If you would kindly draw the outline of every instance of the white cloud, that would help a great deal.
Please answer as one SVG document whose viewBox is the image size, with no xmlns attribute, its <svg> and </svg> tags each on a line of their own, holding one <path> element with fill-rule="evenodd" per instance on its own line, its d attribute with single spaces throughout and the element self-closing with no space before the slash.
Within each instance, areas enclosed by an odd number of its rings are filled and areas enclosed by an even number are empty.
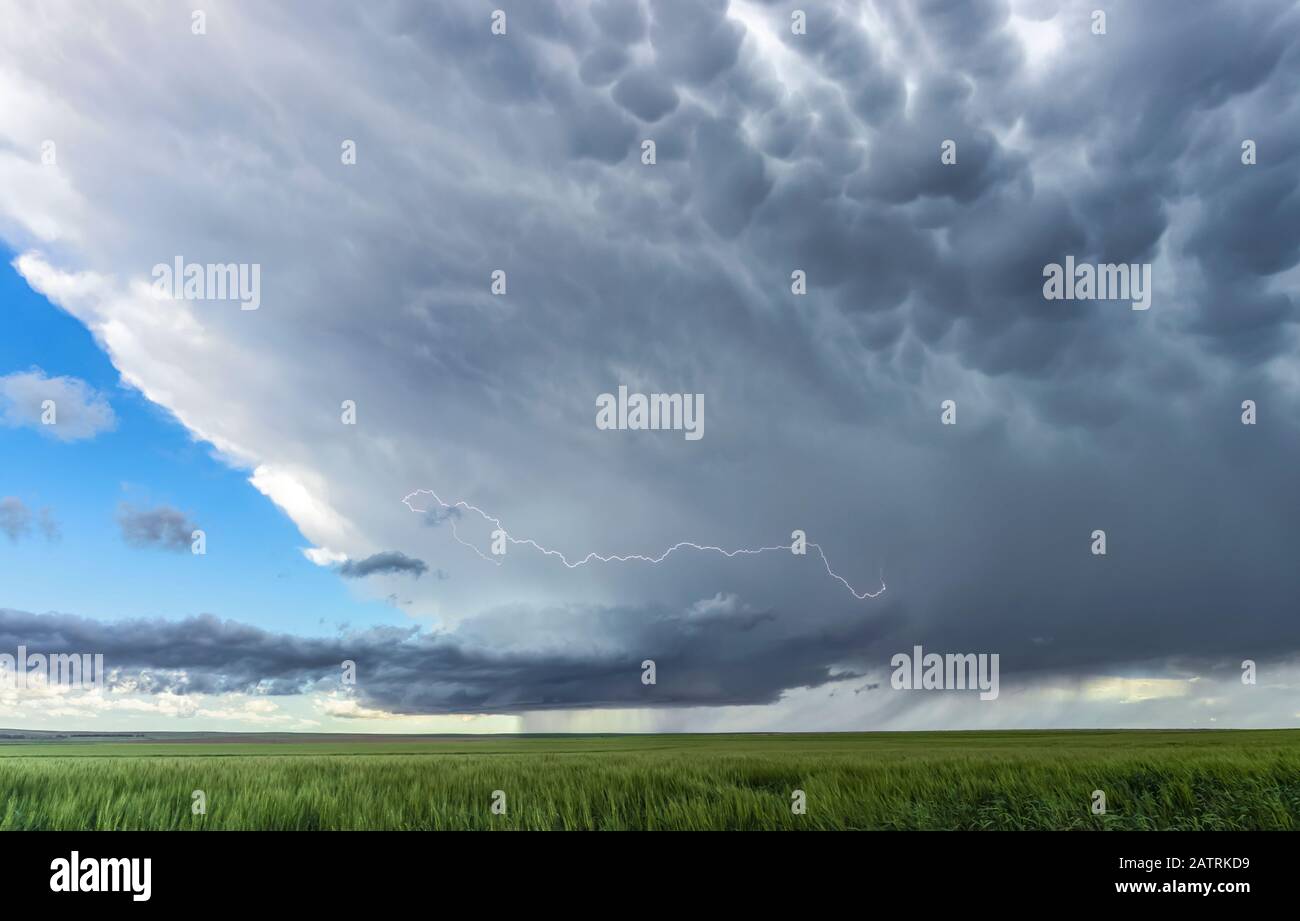
<svg viewBox="0 0 1300 921">
<path fill-rule="evenodd" d="M 106 397 L 80 379 L 66 376 L 49 377 L 39 367 L 31 370 L 0 376 L 0 424 L 12 427 L 30 427 L 49 437 L 64 441 L 85 440 L 115 428 L 116 417 Z"/>
</svg>

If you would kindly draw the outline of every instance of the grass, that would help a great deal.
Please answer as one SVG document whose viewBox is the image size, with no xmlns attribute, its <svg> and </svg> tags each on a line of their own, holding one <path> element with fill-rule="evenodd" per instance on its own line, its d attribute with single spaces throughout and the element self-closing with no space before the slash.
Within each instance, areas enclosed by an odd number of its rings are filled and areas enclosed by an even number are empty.
<svg viewBox="0 0 1300 921">
<path fill-rule="evenodd" d="M 287 742 L 75 742 L 0 743 L 0 829 L 680 829 L 1300 829 L 1300 730 L 1265 731 L 1119 731 L 830 734 L 826 735 L 447 737 L 419 740 Z M 198 788 L 206 793 L 207 815 L 192 815 L 190 794 Z M 1091 794 L 1097 788 L 1106 794 L 1107 814 L 1091 814 Z M 792 814 L 791 793 L 806 791 L 807 814 Z M 494 790 L 506 792 L 505 815 L 490 810 Z"/>
</svg>

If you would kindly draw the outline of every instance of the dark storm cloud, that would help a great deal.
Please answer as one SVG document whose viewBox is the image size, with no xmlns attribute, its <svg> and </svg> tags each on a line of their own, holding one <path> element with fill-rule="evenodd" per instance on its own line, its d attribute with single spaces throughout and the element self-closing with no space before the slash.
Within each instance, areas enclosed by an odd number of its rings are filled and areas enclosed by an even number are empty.
<svg viewBox="0 0 1300 921">
<path fill-rule="evenodd" d="M 631 147 L 636 132 L 632 122 L 620 114 L 615 106 L 602 100 L 597 101 L 577 103 L 571 112 L 568 130 L 569 153 L 576 158 L 589 158 L 606 163 L 615 163 L 623 159 Z"/>
<path fill-rule="evenodd" d="M 694 193 L 705 218 L 716 231 L 730 238 L 740 232 L 749 221 L 754 210 L 765 198 L 771 187 L 761 156 L 747 144 L 735 124 L 727 121 L 711 120 L 697 128 L 695 156 L 692 161 L 695 182 Z"/>
<path fill-rule="evenodd" d="M 167 505 L 162 505 L 152 508 L 138 508 L 131 504 L 124 502 L 118 506 L 117 519 L 121 534 L 127 544 L 141 548 L 156 548 L 179 552 L 190 549 L 193 540 L 192 536 L 197 527 L 183 511 Z"/>
<path fill-rule="evenodd" d="M 646 122 L 656 122 L 677 107 L 679 99 L 670 82 L 666 81 L 653 70 L 641 69 L 629 73 L 617 82 L 613 90 L 613 98 L 629 112 Z"/>
<path fill-rule="evenodd" d="M 148 646 L 140 667 L 187 668 L 213 686 L 322 681 L 343 657 L 359 661 L 368 702 L 404 712 L 773 701 L 786 689 L 822 683 L 833 666 L 876 677 L 892 653 L 912 648 L 1002 654 L 1003 678 L 1114 673 L 1133 663 L 1222 662 L 1298 652 L 1300 391 L 1295 369 L 1300 213 L 1300 11 L 1290 1 L 1143 2 L 1110 9 L 1107 35 L 1090 33 L 1091 3 L 805 3 L 809 34 L 791 35 L 788 4 L 528 3 L 509 13 L 509 36 L 490 35 L 491 3 L 344 5 L 290 24 L 256 17 L 241 35 L 272 48 L 286 29 L 330 67 L 293 81 L 252 53 L 246 62 L 275 118 L 213 81 L 183 82 L 185 107 L 154 90 L 156 68 L 114 79 L 115 99 L 147 99 L 159 113 L 118 150 L 105 149 L 135 113 L 112 113 L 98 88 L 62 87 L 67 70 L 23 57 L 67 106 L 99 118 L 97 158 L 77 165 L 82 194 L 146 236 L 103 255 L 105 265 L 151 265 L 151 226 L 174 227 L 176 199 L 208 204 L 220 218 L 184 228 L 198 240 L 248 245 L 283 287 L 255 326 L 209 311 L 200 321 L 224 356 L 190 391 L 174 368 L 154 369 L 133 352 L 129 372 L 182 404 L 177 416 L 246 450 L 248 464 L 303 471 L 312 513 L 294 517 L 310 540 L 338 551 L 402 545 L 449 568 L 457 625 L 441 633 L 373 632 L 346 641 L 294 639 L 212 620 L 189 625 L 213 640 L 215 659 Z M 652 553 L 686 537 L 743 547 L 779 541 L 804 526 L 859 587 L 886 570 L 888 594 L 859 603 L 823 573 L 791 561 L 675 558 L 661 566 L 566 567 L 519 547 L 497 568 L 453 540 L 450 524 L 471 531 L 474 515 L 409 515 L 398 497 L 422 485 L 474 500 L 550 546 Z M 706 394 L 708 436 L 698 443 L 594 430 L 592 399 L 624 382 Z M 1070 254 L 1082 262 L 1153 262 L 1156 286 L 1150 312 L 1106 301 L 1044 302 L 1042 268 Z M 143 27 L 118 34 L 122 55 L 184 78 L 192 64 Z M 333 441 L 338 390 L 366 405 L 373 438 Z M 167 150 L 184 133 L 197 161 L 138 169 L 140 151 Z M 722 590 L 756 606 L 713 618 L 686 611 Z M 232 376 L 219 401 L 205 382 L 245 352 L 259 373 Z M 338 137 L 365 130 L 358 167 L 337 168 Z M 1041 55 L 1017 35 L 1026 20 L 1049 27 L 1057 43 Z M 207 159 L 243 137 L 251 150 L 213 172 Z M 643 658 L 657 659 L 660 683 L 649 697 L 636 678 Z M 491 297 L 485 279 L 508 267 L 510 295 Z M 1107 557 L 1088 552 L 1093 528 L 1109 532 Z M 958 402 L 958 425 L 939 425 L 940 401 Z M 1259 403 L 1259 425 L 1239 424 L 1243 399 Z M 1240 163 L 1244 138 L 1258 142 L 1258 165 Z M 657 141 L 656 166 L 636 156 L 644 138 Z M 253 194 L 213 179 L 240 170 Z M 807 272 L 808 294 L 790 293 L 792 270 Z M 86 311 L 111 330 L 133 317 Z M 51 60 L 104 53 L 98 40 Z M 939 163 L 943 140 L 957 142 L 956 165 Z M 250 4 L 247 17 L 282 15 Z"/>
<path fill-rule="evenodd" d="M 647 20 L 645 10 L 639 0 L 594 0 L 590 10 L 593 21 L 613 40 L 628 43 L 635 43 L 644 36 Z"/>
<path fill-rule="evenodd" d="M 206 614 L 178 621 L 126 620 L 108 623 L 62 614 L 37 615 L 0 608 L 0 648 L 26 647 L 30 653 L 102 652 L 110 688 L 150 693 L 211 694 L 250 692 L 283 695 L 339 690 L 343 661 L 356 662 L 358 699 L 367 707 L 403 714 L 496 713 L 581 707 L 724 705 L 770 703 L 789 687 L 812 687 L 858 675 L 851 667 L 832 671 L 826 661 L 847 662 L 883 628 L 868 622 L 811 637 L 790 637 L 769 616 L 747 612 L 673 612 L 660 609 L 565 609 L 542 612 L 555 621 L 617 634 L 618 646 L 597 651 L 578 648 L 530 651 L 496 647 L 482 636 L 490 626 L 470 621 L 454 632 L 424 633 L 418 628 L 379 627 L 334 638 L 312 638 L 274 633 Z M 656 685 L 642 684 L 643 662 L 649 658 L 657 663 Z M 522 612 L 504 610 L 491 616 L 513 619 Z"/>
<path fill-rule="evenodd" d="M 836 83 L 847 101 L 852 112 L 868 124 L 877 125 L 897 114 L 904 100 L 904 86 L 898 76 L 887 71 L 881 61 L 881 56 L 864 30 L 855 22 L 856 16 L 852 14 L 831 13 L 821 18 L 826 22 L 806 35 L 794 35 L 787 27 L 780 34 L 790 48 L 813 59 L 819 69 Z"/>
<path fill-rule="evenodd" d="M 418 578 L 430 568 L 423 560 L 410 557 L 399 551 L 383 551 L 360 560 L 349 560 L 339 565 L 337 570 L 344 578 L 362 578 L 377 574 L 410 574 Z"/>
<path fill-rule="evenodd" d="M 657 60 L 664 70 L 687 83 L 697 85 L 709 82 L 735 65 L 744 31 L 742 25 L 726 17 L 727 0 L 661 0 L 652 5 L 649 39 Z"/>
<path fill-rule="evenodd" d="M 605 86 L 617 78 L 627 65 L 629 59 L 626 51 L 621 46 L 605 45 L 597 48 L 583 58 L 579 74 L 584 83 L 594 86 Z"/>
</svg>

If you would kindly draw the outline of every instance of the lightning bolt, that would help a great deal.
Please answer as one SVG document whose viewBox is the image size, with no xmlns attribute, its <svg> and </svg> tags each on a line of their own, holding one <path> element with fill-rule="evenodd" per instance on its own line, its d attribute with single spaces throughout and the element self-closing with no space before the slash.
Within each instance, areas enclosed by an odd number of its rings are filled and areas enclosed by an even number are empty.
<svg viewBox="0 0 1300 921">
<path fill-rule="evenodd" d="M 634 561 L 659 564 L 677 550 L 685 548 L 705 552 L 713 552 L 729 558 L 779 551 L 791 552 L 793 544 L 730 550 L 711 545 L 703 545 L 688 541 L 682 541 L 672 545 L 656 557 L 637 554 L 621 555 L 604 555 L 592 552 L 578 560 L 571 560 L 562 552 L 547 548 L 530 539 L 512 537 L 499 520 L 476 506 L 461 500 L 448 503 L 431 490 L 419 489 L 405 496 L 402 501 L 412 512 L 427 513 L 428 508 L 417 508 L 411 501 L 421 495 L 430 496 L 442 510 L 452 513 L 448 516 L 454 537 L 458 542 L 474 551 L 479 557 L 498 566 L 503 561 L 484 554 L 476 545 L 462 538 L 457 531 L 455 517 L 462 512 L 475 513 L 502 533 L 511 545 L 527 545 L 546 556 L 558 558 L 566 568 L 575 569 L 593 561 L 605 563 Z M 833 570 L 821 545 L 810 541 L 805 545 L 816 550 L 828 575 L 840 583 L 858 600 L 874 599 L 884 593 L 886 588 L 882 573 L 879 590 L 860 592 L 844 578 Z"/>
</svg>

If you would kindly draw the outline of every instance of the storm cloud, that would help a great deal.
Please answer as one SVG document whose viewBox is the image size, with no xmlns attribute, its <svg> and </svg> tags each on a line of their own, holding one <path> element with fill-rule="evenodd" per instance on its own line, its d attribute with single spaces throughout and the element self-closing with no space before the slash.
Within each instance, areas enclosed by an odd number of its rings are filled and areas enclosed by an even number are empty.
<svg viewBox="0 0 1300 921">
<path fill-rule="evenodd" d="M 359 560 L 348 560 L 338 566 L 338 573 L 345 578 L 361 578 L 376 574 L 411 574 L 417 578 L 429 569 L 428 564 L 421 560 L 409 557 L 399 551 L 384 551 Z"/>
<path fill-rule="evenodd" d="M 770 704 L 788 687 L 814 687 L 857 675 L 851 668 L 833 672 L 824 662 L 849 654 L 881 629 L 869 623 L 813 638 L 793 638 L 769 620 L 728 614 L 703 617 L 691 611 L 565 609 L 536 612 L 499 611 L 449 632 L 424 632 L 418 627 L 382 627 L 331 638 L 310 638 L 272 632 L 208 615 L 175 620 L 123 620 L 110 624 L 73 616 L 0 610 L 0 648 L 26 647 L 29 653 L 51 654 L 88 651 L 103 654 L 110 691 L 191 694 L 259 693 L 275 696 L 341 690 L 344 661 L 356 663 L 356 698 L 368 707 L 404 714 L 495 713 L 587 707 Z M 514 649 L 500 647 L 487 639 L 494 619 L 540 616 L 575 629 L 591 630 L 618 641 L 587 648 Z M 642 662 L 654 656 L 663 662 L 662 683 L 642 683 Z M 773 640 L 780 640 L 781 653 L 773 653 Z"/>
<path fill-rule="evenodd" d="M 1110 8 L 1105 34 L 1094 34 L 1091 2 L 806 2 L 807 34 L 793 34 L 787 5 L 755 2 L 532 2 L 510 11 L 506 35 L 491 34 L 492 3 L 390 3 L 238 5 L 209 16 L 207 36 L 190 35 L 188 15 L 95 7 L 47 14 L 39 50 L 6 22 L 0 92 L 16 104 L 0 130 L 0 229 L 28 283 L 88 326 L 128 383 L 172 413 L 291 517 L 320 563 L 364 567 L 401 545 L 453 577 L 417 580 L 395 625 L 345 640 L 304 638 L 215 618 L 138 623 L 113 648 L 140 668 L 183 669 L 204 686 L 302 688 L 356 659 L 369 704 L 398 713 L 767 704 L 841 674 L 875 680 L 894 651 L 999 652 L 1004 682 L 1065 676 L 1227 674 L 1242 661 L 1300 653 L 1300 516 L 1300 379 L 1296 372 L 1300 227 L 1300 10 L 1288 0 L 1159 0 Z M 261 310 L 149 298 L 149 267 L 181 253 L 191 260 L 262 265 Z M 657 431 L 598 431 L 593 400 L 618 388 L 705 394 L 709 434 L 695 443 Z M 1064 260 L 1152 264 L 1154 292 L 1147 312 L 1116 301 L 1044 301 L 1042 268 Z M 654 556 L 683 540 L 731 548 L 785 545 L 797 528 L 822 545 L 834 570 L 857 587 L 889 586 L 877 600 L 857 600 L 812 557 L 696 555 L 567 567 L 551 553 Z M 431 521 L 400 501 L 418 487 L 483 508 L 497 525 L 466 515 Z M 133 531 L 179 548 L 183 520 Z M 41 165 L 41 141 L 49 137 L 80 155 Z M 488 553 L 494 526 L 535 542 Z M 658 663 L 653 694 L 637 680 L 643 659 Z M 356 427 L 337 424 L 342 399 L 359 406 Z M 1095 529 L 1107 531 L 1107 555 L 1089 552 Z M 1257 424 L 1241 424 L 1245 400 L 1258 406 Z M 940 422 L 945 400 L 956 403 L 956 425 Z"/>
</svg>

